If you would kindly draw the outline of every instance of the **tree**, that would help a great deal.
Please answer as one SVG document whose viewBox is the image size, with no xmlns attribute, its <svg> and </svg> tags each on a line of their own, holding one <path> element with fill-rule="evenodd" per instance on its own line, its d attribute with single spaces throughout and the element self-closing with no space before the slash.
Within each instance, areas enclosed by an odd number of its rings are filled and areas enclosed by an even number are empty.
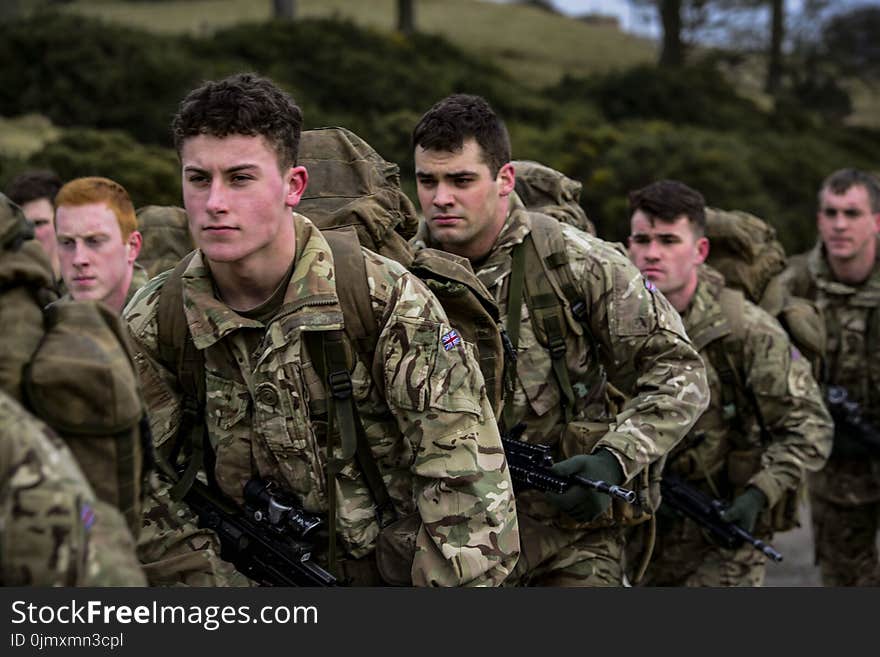
<svg viewBox="0 0 880 657">
<path fill-rule="evenodd" d="M 822 49 L 826 57 L 840 68 L 843 73 L 865 78 L 880 79 L 880 44 L 877 39 L 880 29 L 880 7 L 867 6 L 847 12 L 834 15 L 824 24 L 822 32 Z"/>
<path fill-rule="evenodd" d="M 415 0 L 398 0 L 397 5 L 398 10 L 397 13 L 398 17 L 397 26 L 398 31 L 405 35 L 409 36 L 415 33 Z"/>
<path fill-rule="evenodd" d="M 783 45 L 785 37 L 785 0 L 770 0 L 771 8 L 771 24 L 767 71 L 765 81 L 765 90 L 769 93 L 775 95 L 780 91 L 783 71 Z"/>
<path fill-rule="evenodd" d="M 296 0 L 272 0 L 273 12 L 273 17 L 277 19 L 286 20 L 294 20 L 296 16 Z"/>
<path fill-rule="evenodd" d="M 663 28 L 663 41 L 659 61 L 660 65 L 666 67 L 680 67 L 684 62 L 684 44 L 682 38 L 682 0 L 661 0 L 657 3 Z"/>
</svg>

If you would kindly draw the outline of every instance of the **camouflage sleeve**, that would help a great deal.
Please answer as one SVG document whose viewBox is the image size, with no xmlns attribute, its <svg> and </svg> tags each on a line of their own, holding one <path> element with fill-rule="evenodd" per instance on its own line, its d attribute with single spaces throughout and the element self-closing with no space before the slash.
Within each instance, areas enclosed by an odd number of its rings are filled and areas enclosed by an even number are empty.
<svg viewBox="0 0 880 657">
<path fill-rule="evenodd" d="M 755 401 L 772 439 L 761 455 L 761 469 L 748 481 L 767 495 L 769 507 L 774 505 L 783 493 L 798 486 L 807 471 L 814 472 L 822 468 L 830 453 L 833 433 L 833 423 L 824 405 L 819 387 L 812 375 L 809 362 L 792 345 L 787 335 L 774 319 L 751 304 L 746 304 L 744 318 L 749 328 L 744 346 L 744 354 L 748 388 L 753 392 Z"/>
<path fill-rule="evenodd" d="M 703 362 L 687 336 L 679 315 L 660 292 L 644 279 L 636 267 L 613 245 L 566 228 L 564 234 L 569 244 L 572 270 L 582 287 L 582 292 L 588 305 L 590 327 L 600 347 L 611 358 L 606 358 L 610 381 L 630 397 L 606 434 L 596 445 L 616 454 L 627 480 L 667 453 L 684 437 L 708 405 L 709 391 Z"/>
<path fill-rule="evenodd" d="M 220 557 L 220 541 L 211 530 L 198 528 L 196 519 L 184 503 L 172 501 L 168 493 L 169 486 L 155 476 L 150 479 L 143 511 L 143 527 L 136 546 L 151 586 L 248 586 L 248 580 Z M 176 392 L 175 376 L 158 362 L 158 335 L 156 309 L 160 290 L 168 274 L 164 273 L 152 279 L 134 296 L 122 313 L 128 325 L 135 353 L 135 361 L 149 415 L 154 444 L 160 448 L 176 435 L 181 413 L 180 397 Z"/>
<path fill-rule="evenodd" d="M 125 520 L 116 508 L 98 500 L 64 442 L 44 424 L 31 416 L 5 393 L 0 393 L 0 583 L 7 586 L 145 586 L 147 582 L 135 555 L 134 543 Z"/>
<path fill-rule="evenodd" d="M 519 534 L 511 482 L 496 422 L 489 403 L 473 346 L 463 341 L 449 325 L 442 307 L 417 278 L 407 273 L 390 282 L 391 290 L 377 347 L 374 370 L 383 382 L 386 401 L 405 439 L 412 445 L 415 455 L 411 466 L 414 500 L 422 521 L 412 571 L 413 583 L 420 586 L 483 586 L 500 584 L 513 569 L 519 554 Z"/>
</svg>

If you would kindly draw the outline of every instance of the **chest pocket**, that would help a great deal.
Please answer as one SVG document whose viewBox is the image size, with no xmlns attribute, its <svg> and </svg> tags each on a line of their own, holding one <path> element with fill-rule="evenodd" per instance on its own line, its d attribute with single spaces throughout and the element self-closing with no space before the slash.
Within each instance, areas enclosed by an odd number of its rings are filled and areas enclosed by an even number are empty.
<svg viewBox="0 0 880 657">
<path fill-rule="evenodd" d="M 247 387 L 242 384 L 216 375 L 206 370 L 205 376 L 206 386 L 206 399 L 205 412 L 212 443 L 216 443 L 220 435 L 230 431 L 246 417 L 250 401 L 250 397 Z"/>
</svg>

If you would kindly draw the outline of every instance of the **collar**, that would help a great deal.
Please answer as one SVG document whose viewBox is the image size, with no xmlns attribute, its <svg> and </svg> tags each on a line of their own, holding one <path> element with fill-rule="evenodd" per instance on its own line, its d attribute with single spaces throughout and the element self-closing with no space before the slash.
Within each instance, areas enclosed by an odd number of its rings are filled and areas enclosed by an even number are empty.
<svg viewBox="0 0 880 657">
<path fill-rule="evenodd" d="M 268 324 L 272 330 L 280 330 L 283 338 L 296 328 L 306 327 L 310 330 L 337 330 L 343 328 L 341 307 L 337 296 L 332 253 L 328 244 L 319 231 L 309 219 L 297 213 L 293 213 L 297 247 L 294 255 L 294 269 L 286 290 L 282 306 Z M 184 308 L 195 347 L 205 349 L 237 330 L 243 328 L 265 329 L 268 325 L 256 320 L 245 318 L 230 308 L 216 296 L 210 271 L 199 249 L 195 254 L 182 276 Z"/>
</svg>

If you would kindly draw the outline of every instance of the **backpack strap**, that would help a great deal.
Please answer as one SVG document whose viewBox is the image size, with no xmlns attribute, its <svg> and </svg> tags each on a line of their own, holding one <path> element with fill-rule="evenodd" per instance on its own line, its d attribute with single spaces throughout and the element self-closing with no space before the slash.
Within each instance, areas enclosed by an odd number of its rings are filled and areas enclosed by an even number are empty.
<svg viewBox="0 0 880 657">
<path fill-rule="evenodd" d="M 167 368 L 176 373 L 181 393 L 181 419 L 175 439 L 168 454 L 164 469 L 173 473 L 179 455 L 182 451 L 189 456 L 185 470 L 180 474 L 170 492 L 173 499 L 180 500 L 186 495 L 200 469 L 204 469 L 210 481 L 214 477 L 213 469 L 206 462 L 206 456 L 213 461 L 213 456 L 204 419 L 206 394 L 204 355 L 195 347 L 188 325 L 183 304 L 182 276 L 195 254 L 193 250 L 174 267 L 161 289 L 157 306 L 157 338 L 160 360 Z"/>
<path fill-rule="evenodd" d="M 762 412 L 752 391 L 747 386 L 741 369 L 744 362 L 744 344 L 745 334 L 744 313 L 745 298 L 742 292 L 728 288 L 723 288 L 718 298 L 729 331 L 708 343 L 705 347 L 710 352 L 710 359 L 718 374 L 721 385 L 721 394 L 722 408 L 725 420 L 736 420 L 743 434 L 746 428 L 739 411 L 746 406 L 751 407 L 758 423 L 763 441 L 768 443 L 770 436 Z"/>
<path fill-rule="evenodd" d="M 356 459 L 376 505 L 376 517 L 381 528 L 396 520 L 396 511 L 374 458 L 355 402 L 350 373 L 355 365 L 345 339 L 355 346 L 359 358 L 368 364 L 372 363 L 378 335 L 378 328 L 372 309 L 363 252 L 355 228 L 325 230 L 322 234 L 330 246 L 333 256 L 338 295 L 344 318 L 345 331 L 310 332 L 305 343 L 319 376 L 327 382 L 332 408 L 328 408 L 328 480 L 333 468 L 333 479 L 347 460 Z M 333 419 L 337 425 L 342 445 L 342 454 L 339 460 L 331 458 L 331 437 L 334 433 Z M 335 516 L 335 505 L 328 500 L 331 511 Z M 328 481 L 328 492 L 335 487 Z"/>
<path fill-rule="evenodd" d="M 521 302 L 515 296 L 524 286 L 533 329 L 539 342 L 548 349 L 555 378 L 560 391 L 564 422 L 571 422 L 575 401 L 575 394 L 569 378 L 566 358 L 566 338 L 570 329 L 564 306 L 566 301 L 574 319 L 581 326 L 597 369 L 587 382 L 591 400 L 601 393 L 607 380 L 605 369 L 600 363 L 598 346 L 589 326 L 586 303 L 579 293 L 566 251 L 560 223 L 555 219 L 540 213 L 530 212 L 531 228 L 523 243 L 514 247 L 508 298 L 508 316 L 507 333 L 516 348 L 517 342 Z M 543 271 L 545 275 L 525 275 L 525 271 L 534 272 Z M 513 404 L 505 403 L 505 416 Z M 513 418 L 505 417 L 506 426 Z"/>
</svg>

